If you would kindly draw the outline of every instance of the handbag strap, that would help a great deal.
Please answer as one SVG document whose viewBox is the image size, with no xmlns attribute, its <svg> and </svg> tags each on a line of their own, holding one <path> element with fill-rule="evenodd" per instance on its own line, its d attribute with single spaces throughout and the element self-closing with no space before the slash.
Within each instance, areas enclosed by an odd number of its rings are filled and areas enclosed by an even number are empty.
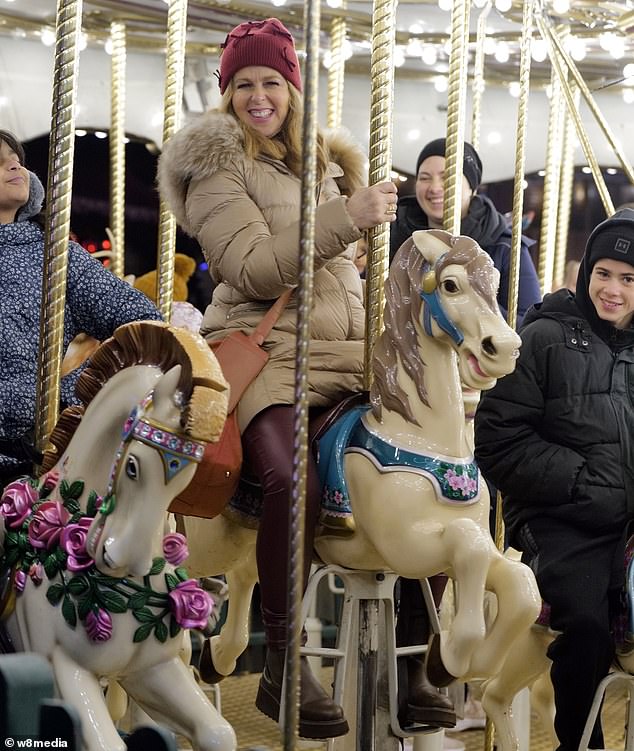
<svg viewBox="0 0 634 751">
<path fill-rule="evenodd" d="M 250 337 L 258 346 L 262 346 L 264 341 L 276 323 L 293 293 L 294 289 L 287 289 L 273 304 L 264 316 Z"/>
</svg>

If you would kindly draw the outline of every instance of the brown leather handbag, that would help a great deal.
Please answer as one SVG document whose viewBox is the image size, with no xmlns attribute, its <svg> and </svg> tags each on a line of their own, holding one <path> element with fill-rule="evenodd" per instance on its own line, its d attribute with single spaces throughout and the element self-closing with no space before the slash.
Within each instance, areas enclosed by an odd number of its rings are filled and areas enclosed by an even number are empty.
<svg viewBox="0 0 634 751">
<path fill-rule="evenodd" d="M 294 291 L 288 290 L 276 300 L 252 334 L 247 335 L 240 331 L 233 332 L 222 339 L 208 342 L 217 359 L 230 386 L 230 393 L 227 418 L 221 436 L 217 442 L 207 444 L 203 457 L 190 484 L 170 503 L 169 512 L 182 515 L 212 518 L 220 514 L 235 492 L 239 478 L 242 461 L 241 437 L 238 425 L 236 407 L 244 392 L 262 370 L 268 359 L 268 353 L 261 347 Z"/>
</svg>

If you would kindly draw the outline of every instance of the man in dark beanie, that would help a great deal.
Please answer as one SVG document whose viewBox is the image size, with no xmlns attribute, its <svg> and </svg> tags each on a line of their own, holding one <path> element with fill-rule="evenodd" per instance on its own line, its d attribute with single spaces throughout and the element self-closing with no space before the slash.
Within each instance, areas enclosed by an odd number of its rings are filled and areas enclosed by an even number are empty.
<svg viewBox="0 0 634 751">
<path fill-rule="evenodd" d="M 597 686 L 610 669 L 616 647 L 610 624 L 619 604 L 624 583 L 626 539 L 634 519 L 634 411 L 631 404 L 634 367 L 634 211 L 625 208 L 597 226 L 588 239 L 574 295 L 566 288 L 549 295 L 526 315 L 521 331 L 522 344 L 516 370 L 483 395 L 475 416 L 475 459 L 483 473 L 504 495 L 504 518 L 511 545 L 522 552 L 522 560 L 534 570 L 542 598 L 550 609 L 550 626 L 556 634 L 546 653 L 552 661 L 551 676 L 555 694 L 555 727 L 560 751 L 577 751 Z M 605 749 L 599 720 L 590 738 L 589 749 Z"/>
<path fill-rule="evenodd" d="M 500 285 L 498 293 L 498 302 L 505 317 L 508 303 L 509 277 L 511 253 L 511 230 L 505 218 L 496 208 L 489 198 L 476 194 L 482 178 L 483 169 L 481 159 L 473 146 L 465 141 L 463 161 L 463 179 L 461 209 L 461 234 L 471 237 L 489 254 L 500 274 Z M 443 227 L 446 138 L 439 138 L 429 142 L 421 151 L 416 162 L 416 194 L 399 198 L 396 221 L 391 225 L 390 242 L 390 259 L 415 230 Z M 521 319 L 530 306 L 541 299 L 539 282 L 529 250 L 534 241 L 522 236 L 520 263 L 520 274 L 518 304 L 518 319 Z"/>
</svg>

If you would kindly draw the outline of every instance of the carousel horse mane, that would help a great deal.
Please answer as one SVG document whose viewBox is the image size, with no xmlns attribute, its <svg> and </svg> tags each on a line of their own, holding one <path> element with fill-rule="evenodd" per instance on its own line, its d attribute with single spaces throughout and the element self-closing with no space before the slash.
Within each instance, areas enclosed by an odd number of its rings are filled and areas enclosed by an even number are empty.
<svg viewBox="0 0 634 751">
<path fill-rule="evenodd" d="M 184 433 L 196 440 L 213 441 L 218 439 L 224 423 L 223 399 L 218 399 L 219 393 L 225 394 L 227 387 L 217 361 L 210 374 L 210 363 L 209 350 L 203 341 L 184 329 L 155 321 L 139 321 L 127 324 L 117 329 L 111 338 L 105 341 L 91 357 L 76 386 L 76 395 L 83 403 L 68 407 L 62 412 L 50 437 L 51 446 L 45 450 L 42 466 L 44 473 L 53 467 L 69 444 L 83 417 L 85 410 L 109 379 L 125 368 L 138 365 L 149 365 L 157 367 L 164 373 L 176 365 L 182 366 L 178 386 L 184 407 L 181 413 L 181 427 Z"/>
<path fill-rule="evenodd" d="M 373 414 L 378 420 L 382 420 L 382 407 L 396 412 L 409 422 L 419 424 L 411 409 L 408 395 L 397 381 L 398 355 L 406 373 L 416 386 L 418 398 L 429 407 L 424 377 L 425 365 L 420 354 L 419 331 L 423 302 L 421 296 L 426 280 L 426 274 L 432 273 L 432 283 L 438 283 L 445 268 L 453 264 L 464 266 L 468 273 L 469 283 L 493 311 L 497 308 L 495 283 L 498 277 L 489 273 L 493 264 L 489 256 L 481 251 L 476 242 L 465 236 L 453 237 L 442 231 L 429 230 L 424 233 L 426 243 L 439 242 L 445 245 L 447 250 L 435 266 L 434 271 L 429 271 L 429 264 L 413 238 L 409 238 L 398 251 L 393 261 L 385 287 L 385 301 L 384 329 L 375 346 L 373 357 L 373 382 L 370 393 Z"/>
</svg>

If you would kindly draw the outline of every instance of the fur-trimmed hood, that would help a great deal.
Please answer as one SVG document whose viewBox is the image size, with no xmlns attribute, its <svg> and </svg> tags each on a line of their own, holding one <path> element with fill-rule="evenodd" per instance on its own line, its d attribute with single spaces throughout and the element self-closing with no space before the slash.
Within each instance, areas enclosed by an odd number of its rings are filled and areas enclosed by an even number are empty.
<svg viewBox="0 0 634 751">
<path fill-rule="evenodd" d="M 186 213 L 186 197 L 190 182 L 210 177 L 217 172 L 230 166 L 244 155 L 244 142 L 241 128 L 235 117 L 227 113 L 212 110 L 193 119 L 173 136 L 164 146 L 158 165 L 158 186 L 161 197 L 170 208 L 178 223 L 186 232 L 191 233 Z M 342 193 L 348 195 L 366 184 L 367 160 L 363 152 L 347 131 L 339 130 L 325 134 L 331 160 L 339 169 L 333 168 L 330 175 L 335 178 Z"/>
</svg>

